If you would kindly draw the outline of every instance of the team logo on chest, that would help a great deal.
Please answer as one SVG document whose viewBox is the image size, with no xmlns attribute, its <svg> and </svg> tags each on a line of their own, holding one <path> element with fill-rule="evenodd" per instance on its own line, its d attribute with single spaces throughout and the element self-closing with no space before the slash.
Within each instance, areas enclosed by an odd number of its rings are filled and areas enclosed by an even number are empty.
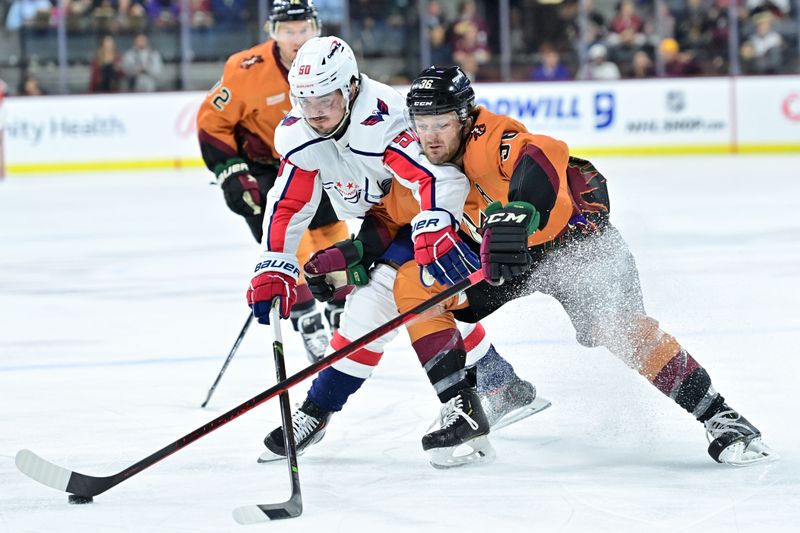
<svg viewBox="0 0 800 533">
<path fill-rule="evenodd" d="M 261 55 L 254 55 L 242 60 L 239 67 L 243 69 L 249 69 L 257 64 L 263 63 L 265 61 Z"/>
<path fill-rule="evenodd" d="M 342 199 L 349 203 L 357 203 L 361 196 L 361 187 L 355 182 L 349 179 L 340 179 L 328 184 L 323 184 L 324 188 L 328 190 L 332 188 L 342 197 Z"/>
<path fill-rule="evenodd" d="M 374 125 L 380 122 L 384 121 L 384 116 L 388 115 L 389 113 L 388 105 L 383 101 L 381 99 L 377 99 L 377 107 L 370 116 L 361 122 L 361 124 L 369 126 Z"/>
</svg>

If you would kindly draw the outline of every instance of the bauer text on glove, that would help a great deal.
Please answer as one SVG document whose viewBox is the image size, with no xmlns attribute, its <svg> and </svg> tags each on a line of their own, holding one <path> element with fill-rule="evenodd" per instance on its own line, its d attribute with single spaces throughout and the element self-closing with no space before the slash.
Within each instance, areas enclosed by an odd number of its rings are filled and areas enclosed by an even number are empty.
<svg viewBox="0 0 800 533">
<path fill-rule="evenodd" d="M 479 258 L 456 233 L 457 223 L 449 212 L 442 210 L 426 210 L 415 216 L 411 223 L 415 258 L 416 262 L 422 267 L 437 281 L 442 284 L 452 285 L 468 277 L 470 273 L 479 268 Z"/>
<path fill-rule="evenodd" d="M 272 301 L 276 298 L 280 298 L 280 314 L 282 318 L 289 318 L 291 309 L 297 298 L 296 289 L 297 279 L 300 273 L 295 256 L 290 254 L 264 251 L 261 255 L 255 269 L 247 295 L 247 300 L 255 316 L 261 324 L 269 324 L 269 317 Z"/>
<path fill-rule="evenodd" d="M 252 216 L 261 214 L 263 198 L 258 182 L 250 173 L 249 167 L 243 159 L 233 158 L 215 167 L 215 172 L 219 184 L 223 192 L 226 203 L 233 212 L 243 216 Z"/>
</svg>

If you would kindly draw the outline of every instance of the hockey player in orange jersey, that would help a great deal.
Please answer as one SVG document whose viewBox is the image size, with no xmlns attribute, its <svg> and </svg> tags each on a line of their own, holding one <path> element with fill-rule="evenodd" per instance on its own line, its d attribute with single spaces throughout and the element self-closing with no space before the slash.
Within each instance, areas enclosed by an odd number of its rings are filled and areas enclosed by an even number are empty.
<svg viewBox="0 0 800 533">
<path fill-rule="evenodd" d="M 461 227 L 462 239 L 478 252 L 487 283 L 473 285 L 463 298 L 449 302 L 449 312 L 408 327 L 412 342 L 422 365 L 447 357 L 464 360 L 464 347 L 454 321 L 474 322 L 482 319 L 512 299 L 539 291 L 559 300 L 576 329 L 578 342 L 587 347 L 604 346 L 706 426 L 710 455 L 716 461 L 740 466 L 776 457 L 762 441 L 760 431 L 727 405 L 723 397 L 714 389 L 707 371 L 645 312 L 636 264 L 622 237 L 609 222 L 610 207 L 605 179 L 589 162 L 569 156 L 567 145 L 550 137 L 531 134 L 519 122 L 476 106 L 470 81 L 458 67 L 430 68 L 415 79 L 407 96 L 407 105 L 414 129 L 430 162 L 455 165 L 463 169 L 471 183 Z M 473 403 L 475 395 L 466 390 L 443 408 L 441 428 L 423 437 L 423 447 L 441 455 L 444 447 L 477 441 L 490 430 Z M 395 299 L 401 314 L 442 289 L 440 276 L 430 280 L 413 260 L 402 266 L 395 281 Z M 461 271 L 443 266 L 447 283 L 455 283 L 464 277 Z"/>
<path fill-rule="evenodd" d="M 275 129 L 292 107 L 289 96 L 288 70 L 299 48 L 309 39 L 320 34 L 316 9 L 311 0 L 274 0 L 268 27 L 271 39 L 252 48 L 234 54 L 227 60 L 221 81 L 209 92 L 198 113 L 199 140 L 203 158 L 208 169 L 215 173 L 227 204 L 232 211 L 243 216 L 256 240 L 260 242 L 267 194 L 275 182 L 280 158 L 274 147 Z M 298 285 L 298 296 L 291 315 L 294 328 L 301 333 L 309 358 L 312 362 L 322 357 L 328 343 L 321 317 L 306 284 Z M 314 251 L 325 248 L 348 237 L 346 224 L 338 220 L 324 192 L 319 209 L 301 240 L 297 255 L 302 265 Z M 332 330 L 337 327 L 344 300 L 344 296 L 327 305 L 325 312 Z"/>
</svg>

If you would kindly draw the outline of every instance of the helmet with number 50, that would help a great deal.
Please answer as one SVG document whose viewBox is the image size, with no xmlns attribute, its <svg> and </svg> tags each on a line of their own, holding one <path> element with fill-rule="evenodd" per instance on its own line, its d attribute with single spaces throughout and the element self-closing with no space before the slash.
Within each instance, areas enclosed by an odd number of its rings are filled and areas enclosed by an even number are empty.
<svg viewBox="0 0 800 533">
<path fill-rule="evenodd" d="M 303 117 L 313 129 L 325 136 L 330 136 L 338 132 L 345 123 L 350 111 L 352 102 L 357 94 L 360 81 L 360 76 L 356 60 L 352 50 L 346 42 L 339 37 L 329 36 L 312 38 L 300 48 L 289 72 L 288 78 L 292 102 L 300 108 Z"/>
</svg>

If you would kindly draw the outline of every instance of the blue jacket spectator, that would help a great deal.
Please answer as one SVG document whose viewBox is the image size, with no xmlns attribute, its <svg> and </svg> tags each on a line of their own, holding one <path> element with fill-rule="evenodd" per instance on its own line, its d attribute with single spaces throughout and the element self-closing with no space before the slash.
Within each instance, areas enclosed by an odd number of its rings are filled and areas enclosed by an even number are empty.
<svg viewBox="0 0 800 533">
<path fill-rule="evenodd" d="M 544 43 L 540 49 L 540 54 L 541 64 L 535 67 L 529 75 L 529 79 L 533 81 L 564 81 L 572 79 L 572 75 L 568 68 L 560 63 L 560 56 L 557 50 L 551 45 Z"/>
</svg>

